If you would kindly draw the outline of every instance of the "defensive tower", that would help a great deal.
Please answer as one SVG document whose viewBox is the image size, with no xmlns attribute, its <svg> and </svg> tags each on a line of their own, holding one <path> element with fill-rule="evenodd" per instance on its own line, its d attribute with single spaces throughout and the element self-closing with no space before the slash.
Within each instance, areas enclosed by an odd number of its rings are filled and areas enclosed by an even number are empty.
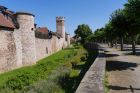
<svg viewBox="0 0 140 93">
<path fill-rule="evenodd" d="M 21 33 L 21 37 L 22 51 L 22 61 L 23 65 L 30 65 L 35 63 L 36 61 L 36 54 L 35 39 L 34 24 L 34 15 L 26 12 L 17 12 L 16 15 L 17 21 L 19 25 L 19 27 L 18 31 L 22 32 Z"/>
<path fill-rule="evenodd" d="M 65 17 L 56 17 L 56 30 L 59 35 L 61 35 L 62 38 L 65 38 Z"/>
</svg>

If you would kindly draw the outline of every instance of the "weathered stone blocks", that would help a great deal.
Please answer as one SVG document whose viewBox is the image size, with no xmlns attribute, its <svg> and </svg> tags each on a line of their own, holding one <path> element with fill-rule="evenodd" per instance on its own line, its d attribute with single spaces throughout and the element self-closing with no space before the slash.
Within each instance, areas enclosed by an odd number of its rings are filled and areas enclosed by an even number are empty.
<svg viewBox="0 0 140 93">
<path fill-rule="evenodd" d="M 52 38 L 48 39 L 40 39 L 35 37 L 34 17 L 34 15 L 31 15 L 33 14 L 22 12 L 18 12 L 14 15 L 19 26 L 20 27 L 13 30 L 15 31 L 5 30 L 0 30 L 0 69 L 0 73 L 7 71 L 24 66 L 28 66 L 34 64 L 39 60 L 56 52 L 66 47 L 70 44 L 69 40 L 70 38 L 71 37 L 67 36 L 67 40 L 66 42 L 65 34 L 64 17 L 58 17 L 56 18 L 57 26 L 57 35 L 58 33 L 61 37 L 61 38 L 54 35 L 52 35 Z"/>
</svg>

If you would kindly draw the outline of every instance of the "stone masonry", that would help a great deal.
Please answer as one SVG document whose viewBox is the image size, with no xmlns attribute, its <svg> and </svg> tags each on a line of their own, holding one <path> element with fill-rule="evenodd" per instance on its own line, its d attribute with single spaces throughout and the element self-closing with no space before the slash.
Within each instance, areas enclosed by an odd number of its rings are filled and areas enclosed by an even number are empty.
<svg viewBox="0 0 140 93">
<path fill-rule="evenodd" d="M 51 38 L 48 38 L 44 39 L 35 37 L 35 33 L 36 27 L 33 25 L 35 24 L 34 19 L 35 16 L 32 14 L 24 12 L 16 12 L 14 15 L 14 17 L 16 21 L 17 24 L 18 22 L 18 26 L 16 27 L 11 28 L 10 26 L 8 27 L 5 26 L 6 24 L 4 26 L 0 24 L 0 64 L 0 73 L 12 70 L 23 66 L 27 66 L 35 64 L 37 61 L 58 51 L 70 45 L 70 38 L 69 34 L 66 34 L 65 31 L 64 20 L 66 19 L 63 17 L 56 17 L 56 28 L 57 28 L 55 33 L 57 34 L 56 35 L 52 35 L 51 34 Z M 9 20 L 7 19 L 1 19 L 3 20 Z M 55 36 L 57 35 L 58 35 L 61 37 Z M 4 24 L 4 23 L 5 22 L 1 23 Z M 7 22 L 9 21 L 5 21 Z"/>
</svg>

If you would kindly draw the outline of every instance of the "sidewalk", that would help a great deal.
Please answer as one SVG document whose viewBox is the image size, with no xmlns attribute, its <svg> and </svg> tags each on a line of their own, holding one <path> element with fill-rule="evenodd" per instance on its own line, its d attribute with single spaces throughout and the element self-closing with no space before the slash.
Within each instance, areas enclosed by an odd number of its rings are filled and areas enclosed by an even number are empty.
<svg viewBox="0 0 140 93">
<path fill-rule="evenodd" d="M 139 66 L 140 62 L 140 55 L 135 56 L 131 55 L 130 54 L 131 48 L 129 45 L 126 49 L 125 47 L 125 51 L 120 51 L 114 48 L 105 48 L 106 52 L 105 50 L 106 56 L 106 62 L 107 60 L 106 68 L 108 72 L 107 75 L 108 73 L 109 89 L 110 89 L 109 93 L 140 93 L 140 64 Z"/>
</svg>

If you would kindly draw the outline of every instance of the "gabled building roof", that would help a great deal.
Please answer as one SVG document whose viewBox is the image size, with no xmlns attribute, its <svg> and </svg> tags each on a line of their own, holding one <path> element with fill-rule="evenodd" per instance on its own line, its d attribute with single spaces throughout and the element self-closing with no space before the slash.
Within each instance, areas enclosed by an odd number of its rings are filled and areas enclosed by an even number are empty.
<svg viewBox="0 0 140 93">
<path fill-rule="evenodd" d="M 15 13 L 14 12 L 10 10 L 6 10 L 5 13 L 10 15 L 14 15 Z"/>
<path fill-rule="evenodd" d="M 60 35 L 56 32 L 49 31 L 47 27 L 41 27 L 37 28 L 35 32 L 36 36 L 36 37 L 41 38 L 45 38 L 43 39 L 47 38 L 45 39 L 50 39 L 52 35 L 57 36 L 55 37 L 61 38 L 61 35 Z"/>
<path fill-rule="evenodd" d="M 37 38 L 44 39 L 50 39 L 50 36 L 49 31 L 47 27 L 38 27 L 40 28 L 36 28 L 35 35 Z"/>
<path fill-rule="evenodd" d="M 38 33 L 39 32 L 48 34 L 49 31 L 47 27 L 40 27 L 38 28 L 37 29 Z"/>
<path fill-rule="evenodd" d="M 0 27 L 10 28 L 14 28 L 12 29 L 16 28 L 13 23 L 12 21 L 7 18 L 1 13 L 0 14 Z"/>
<path fill-rule="evenodd" d="M 56 32 L 52 32 L 51 31 L 52 35 L 59 37 L 57 38 L 62 38 L 60 34 Z"/>
<path fill-rule="evenodd" d="M 0 5 L 0 10 L 6 10 L 7 8 L 7 7 Z"/>
</svg>

